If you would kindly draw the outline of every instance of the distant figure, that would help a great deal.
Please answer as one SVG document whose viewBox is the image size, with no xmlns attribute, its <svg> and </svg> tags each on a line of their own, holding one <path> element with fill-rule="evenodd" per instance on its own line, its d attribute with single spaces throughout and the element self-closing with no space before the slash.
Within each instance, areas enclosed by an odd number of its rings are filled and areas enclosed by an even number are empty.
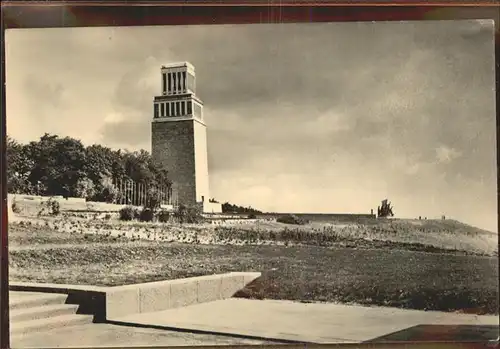
<svg viewBox="0 0 500 349">
<path fill-rule="evenodd" d="M 419 216 L 418 219 L 421 220 L 421 216 Z"/>
<path fill-rule="evenodd" d="M 445 220 L 446 218 L 444 214 L 442 217 L 442 220 Z"/>
<path fill-rule="evenodd" d="M 427 217 L 425 217 L 425 220 L 427 220 Z"/>
</svg>

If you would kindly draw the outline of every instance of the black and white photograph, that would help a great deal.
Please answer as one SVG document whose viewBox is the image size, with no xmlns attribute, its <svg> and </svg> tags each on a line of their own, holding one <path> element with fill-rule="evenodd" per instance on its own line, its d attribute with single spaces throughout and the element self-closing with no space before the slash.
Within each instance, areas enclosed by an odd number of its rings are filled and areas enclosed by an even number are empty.
<svg viewBox="0 0 500 349">
<path fill-rule="evenodd" d="M 5 30 L 5 47 L 10 336 L 11 348 L 242 345 L 404 342 L 409 341 L 491 341 L 499 337 L 497 164 L 495 66 L 495 23 L 491 19 L 446 20 L 83 27 L 12 29 Z"/>
</svg>

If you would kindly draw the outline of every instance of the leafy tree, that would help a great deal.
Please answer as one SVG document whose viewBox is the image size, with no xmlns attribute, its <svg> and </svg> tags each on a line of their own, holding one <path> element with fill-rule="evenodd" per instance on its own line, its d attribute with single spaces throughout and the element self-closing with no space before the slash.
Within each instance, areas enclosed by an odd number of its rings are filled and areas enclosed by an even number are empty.
<svg viewBox="0 0 500 349">
<path fill-rule="evenodd" d="M 56 135 L 45 134 L 41 138 L 39 142 L 32 142 L 27 145 L 31 158 L 34 162 L 34 166 L 30 174 L 29 179 L 32 184 L 40 182 L 44 189 L 43 195 L 53 195 L 76 196 L 76 185 L 80 179 L 85 178 L 85 167 L 86 161 L 85 148 L 80 141 L 69 137 L 60 138 Z"/>
<path fill-rule="evenodd" d="M 6 150 L 7 162 L 7 186 L 10 193 L 18 193 L 33 194 L 35 191 L 33 186 L 29 180 L 29 176 L 31 171 L 34 166 L 34 162 L 29 156 L 28 152 L 25 146 L 19 143 L 7 135 L 6 145 L 7 144 Z"/>
<path fill-rule="evenodd" d="M 136 182 L 150 182 L 153 176 L 148 167 L 144 157 L 139 157 L 137 152 L 125 152 L 123 155 L 124 166 L 125 172 L 125 176 Z"/>
<path fill-rule="evenodd" d="M 95 193 L 91 200 L 109 202 L 115 202 L 118 198 L 118 191 L 113 184 L 113 178 L 117 179 L 125 177 L 125 171 L 121 151 L 113 151 L 112 149 L 98 145 L 91 145 L 86 148 L 86 159 L 85 172 L 87 177 L 94 182 Z"/>
<path fill-rule="evenodd" d="M 96 144 L 85 147 L 79 140 L 68 137 L 62 138 L 56 135 L 45 134 L 37 141 L 33 141 L 28 144 L 21 144 L 9 137 L 7 141 L 7 157 L 8 161 L 7 176 L 9 191 L 13 193 L 48 195 L 52 196 L 56 195 L 85 197 L 97 201 L 115 202 L 120 199 L 119 189 L 113 184 L 130 180 L 145 185 L 150 188 L 159 187 L 168 187 L 172 184 L 168 177 L 167 169 L 155 163 L 149 153 L 144 150 L 133 152 L 116 150 Z M 151 198 L 149 205 L 154 202 L 157 195 L 150 191 Z"/>
<path fill-rule="evenodd" d="M 123 153 L 123 160 L 126 178 L 127 177 L 136 182 L 154 185 L 167 185 L 171 184 L 168 178 L 168 171 L 160 165 L 155 163 L 151 155 L 144 150 L 133 152 L 127 152 Z"/>
<path fill-rule="evenodd" d="M 95 196 L 91 199 L 99 202 L 116 203 L 120 198 L 120 194 L 118 190 L 115 185 L 114 186 L 111 177 L 104 177 L 100 182 L 98 187 L 96 189 Z"/>
<path fill-rule="evenodd" d="M 89 199 L 94 197 L 96 193 L 94 183 L 91 179 L 87 178 L 81 178 L 76 184 L 75 192 L 77 196 L 77 197 Z"/>
<path fill-rule="evenodd" d="M 119 158 L 111 149 L 104 147 L 100 145 L 92 145 L 85 148 L 86 156 L 85 171 L 88 178 L 94 182 L 95 184 L 99 184 L 103 178 L 112 177 L 113 171 L 112 165 L 117 159 L 119 163 Z"/>
</svg>

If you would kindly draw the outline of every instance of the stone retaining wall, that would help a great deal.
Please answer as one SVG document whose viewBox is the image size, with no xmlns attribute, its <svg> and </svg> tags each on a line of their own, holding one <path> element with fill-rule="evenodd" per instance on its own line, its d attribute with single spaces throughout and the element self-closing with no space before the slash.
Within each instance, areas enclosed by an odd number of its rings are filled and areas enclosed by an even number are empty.
<svg viewBox="0 0 500 349">
<path fill-rule="evenodd" d="M 113 320 L 126 315 L 163 310 L 229 298 L 248 284 L 259 277 L 262 273 L 232 273 L 212 275 L 189 278 L 114 287 L 106 293 L 106 319 Z M 127 308 L 122 305 L 127 303 Z"/>
<path fill-rule="evenodd" d="M 19 291 L 61 293 L 68 294 L 68 303 L 79 304 L 81 313 L 94 314 L 96 321 L 116 320 L 124 316 L 141 313 L 158 311 L 229 298 L 248 284 L 261 276 L 261 272 L 230 272 L 230 273 L 145 283 L 111 287 L 102 287 L 78 285 L 44 284 L 39 283 L 11 282 L 8 287 L 12 291 Z"/>
</svg>

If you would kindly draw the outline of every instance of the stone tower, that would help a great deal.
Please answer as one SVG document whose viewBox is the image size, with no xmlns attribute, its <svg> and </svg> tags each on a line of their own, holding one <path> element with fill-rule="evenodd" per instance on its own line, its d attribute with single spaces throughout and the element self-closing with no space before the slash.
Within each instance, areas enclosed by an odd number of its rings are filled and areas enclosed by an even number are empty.
<svg viewBox="0 0 500 349">
<path fill-rule="evenodd" d="M 178 203 L 189 205 L 203 205 L 205 212 L 209 199 L 209 190 L 206 125 L 203 116 L 203 103 L 196 95 L 196 83 L 194 66 L 186 62 L 165 65 L 161 67 L 161 94 L 154 97 L 152 128 L 152 156 L 155 161 L 165 166 L 169 172 L 169 177 L 173 183 L 173 190 L 177 195 Z"/>
</svg>

